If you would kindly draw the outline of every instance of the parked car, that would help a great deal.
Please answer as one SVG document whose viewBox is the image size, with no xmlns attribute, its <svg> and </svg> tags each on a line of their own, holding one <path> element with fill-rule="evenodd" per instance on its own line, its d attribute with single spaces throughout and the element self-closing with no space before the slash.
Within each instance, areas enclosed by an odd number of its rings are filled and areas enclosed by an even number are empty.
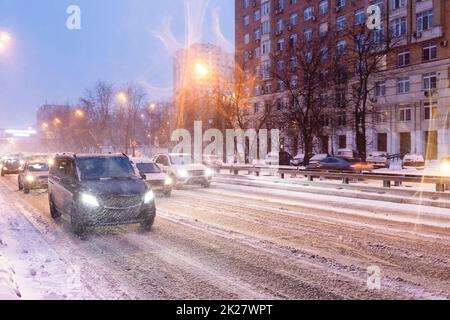
<svg viewBox="0 0 450 320">
<path fill-rule="evenodd" d="M 442 159 L 440 163 L 440 172 L 445 175 L 450 176 L 450 156 L 447 156 Z"/>
<path fill-rule="evenodd" d="M 49 164 L 45 161 L 29 161 L 24 164 L 24 169 L 19 173 L 18 178 L 18 182 L 19 190 L 23 190 L 25 194 L 29 194 L 30 190 L 37 189 L 48 189 Z"/>
<path fill-rule="evenodd" d="M 390 167 L 390 163 L 389 156 L 387 152 L 381 152 L 379 151 L 375 152 L 370 152 L 367 158 L 367 162 L 371 164 L 376 168 L 388 168 Z"/>
<path fill-rule="evenodd" d="M 64 154 L 54 157 L 54 163 L 50 168 L 49 181 L 49 192 L 48 196 L 51 216 L 55 219 L 59 218 L 62 214 L 70 216 L 71 225 L 75 234 L 82 235 L 88 227 L 93 227 L 140 223 L 144 230 L 149 231 L 154 223 L 156 212 L 154 194 L 136 173 L 129 158 L 124 155 L 87 155 Z"/>
<path fill-rule="evenodd" d="M 23 163 L 21 163 L 22 160 L 18 158 L 12 157 L 7 157 L 6 159 L 2 160 L 1 165 L 1 175 L 2 177 L 6 175 L 15 174 L 19 174 Z"/>
<path fill-rule="evenodd" d="M 356 160 L 346 159 L 334 156 L 330 156 L 319 162 L 314 164 L 310 164 L 307 168 L 309 170 L 334 171 L 343 171 L 359 173 L 366 171 L 369 172 L 373 171 L 373 166 L 370 164 L 362 162 Z"/>
<path fill-rule="evenodd" d="M 425 168 L 425 160 L 423 156 L 424 155 L 416 154 L 406 154 L 403 160 L 403 169 L 411 169 L 424 170 Z"/>
<path fill-rule="evenodd" d="M 173 179 L 163 172 L 161 168 L 154 162 L 150 160 L 146 159 L 132 159 L 133 164 L 134 163 L 139 174 L 144 180 L 149 187 L 155 192 L 162 192 L 166 197 L 170 197 L 171 195 L 174 182 Z"/>
<path fill-rule="evenodd" d="M 214 171 L 202 164 L 197 164 L 193 163 L 192 156 L 189 154 L 159 154 L 153 158 L 153 161 L 158 164 L 167 175 L 172 178 L 174 182 L 174 186 L 178 188 L 185 185 L 200 185 L 206 188 L 209 188 L 214 174 Z"/>
<path fill-rule="evenodd" d="M 297 154 L 290 162 L 291 165 L 294 166 L 298 167 L 303 165 L 304 163 L 305 154 Z"/>
<path fill-rule="evenodd" d="M 279 153 L 273 152 L 268 153 L 265 159 L 265 164 L 271 166 L 277 165 L 282 166 L 290 166 L 291 164 L 292 157 L 288 152 L 284 151 L 280 151 Z"/>
</svg>

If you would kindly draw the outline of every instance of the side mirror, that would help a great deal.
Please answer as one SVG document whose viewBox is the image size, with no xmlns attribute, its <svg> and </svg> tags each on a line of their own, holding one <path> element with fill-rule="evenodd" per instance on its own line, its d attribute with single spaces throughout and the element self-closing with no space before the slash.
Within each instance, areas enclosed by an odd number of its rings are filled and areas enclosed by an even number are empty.
<svg viewBox="0 0 450 320">
<path fill-rule="evenodd" d="M 146 180 L 146 175 L 145 174 L 141 174 L 141 178 L 144 180 Z"/>
</svg>

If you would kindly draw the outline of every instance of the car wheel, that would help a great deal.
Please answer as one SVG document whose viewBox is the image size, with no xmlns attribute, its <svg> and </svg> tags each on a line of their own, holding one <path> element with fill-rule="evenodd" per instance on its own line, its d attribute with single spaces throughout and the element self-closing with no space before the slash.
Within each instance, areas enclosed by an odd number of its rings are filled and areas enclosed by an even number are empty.
<svg viewBox="0 0 450 320">
<path fill-rule="evenodd" d="M 79 236 L 83 236 L 86 232 L 86 227 L 80 214 L 75 205 L 72 205 L 71 214 L 71 226 L 73 231 L 75 235 Z"/>
<path fill-rule="evenodd" d="M 156 215 L 155 213 L 151 213 L 146 219 L 145 221 L 141 223 L 141 227 L 143 231 L 147 232 L 151 231 L 153 225 L 155 220 Z"/>
<path fill-rule="evenodd" d="M 5 175 L 5 174 L 2 170 L 1 175 L 3 178 Z"/>
<path fill-rule="evenodd" d="M 61 215 L 57 210 L 53 200 L 52 200 L 50 196 L 49 197 L 49 205 L 51 216 L 53 219 L 57 219 L 61 217 Z"/>
<path fill-rule="evenodd" d="M 164 194 L 165 197 L 171 197 L 172 190 L 167 190 L 169 191 L 165 191 Z"/>
<path fill-rule="evenodd" d="M 26 183 L 23 188 L 23 190 L 25 194 L 29 194 L 30 193 L 30 189 L 28 185 L 27 187 Z"/>
<path fill-rule="evenodd" d="M 202 184 L 202 187 L 205 188 L 210 188 L 211 184 L 209 181 L 208 183 L 206 183 Z"/>
<path fill-rule="evenodd" d="M 23 189 L 23 184 L 20 178 L 18 178 L 18 185 L 19 191 L 22 191 Z"/>
</svg>

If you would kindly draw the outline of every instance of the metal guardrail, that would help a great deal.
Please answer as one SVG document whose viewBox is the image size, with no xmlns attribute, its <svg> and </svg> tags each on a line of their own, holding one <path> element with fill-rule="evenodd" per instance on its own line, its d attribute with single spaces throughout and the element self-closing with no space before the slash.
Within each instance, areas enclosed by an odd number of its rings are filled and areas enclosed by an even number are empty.
<svg viewBox="0 0 450 320">
<path fill-rule="evenodd" d="M 258 176 L 264 171 L 275 171 L 280 175 L 281 179 L 285 179 L 286 175 L 290 175 L 294 178 L 298 176 L 303 176 L 307 177 L 308 181 L 313 181 L 317 178 L 334 179 L 341 179 L 343 184 L 350 184 L 351 180 L 369 180 L 382 181 L 384 188 L 390 188 L 394 182 L 394 186 L 400 186 L 404 183 L 419 183 L 436 184 L 436 192 L 445 192 L 446 190 L 450 190 L 450 177 L 442 176 L 420 175 L 396 174 L 378 173 L 368 172 L 358 173 L 331 171 L 308 170 L 291 167 L 273 167 L 251 166 L 235 166 L 229 165 L 216 168 L 219 172 L 223 170 L 229 170 L 231 174 L 239 175 L 239 172 L 245 171 L 251 174 Z"/>
</svg>

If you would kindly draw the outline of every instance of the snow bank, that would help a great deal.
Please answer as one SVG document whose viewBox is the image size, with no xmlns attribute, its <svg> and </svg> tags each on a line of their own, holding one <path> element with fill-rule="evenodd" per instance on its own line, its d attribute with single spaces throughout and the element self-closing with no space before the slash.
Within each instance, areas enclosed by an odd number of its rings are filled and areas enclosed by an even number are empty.
<svg viewBox="0 0 450 320">
<path fill-rule="evenodd" d="M 16 300 L 20 299 L 21 295 L 17 285 L 14 278 L 15 276 L 15 272 L 13 266 L 10 265 L 2 255 L 0 252 L 0 300 Z"/>
</svg>

